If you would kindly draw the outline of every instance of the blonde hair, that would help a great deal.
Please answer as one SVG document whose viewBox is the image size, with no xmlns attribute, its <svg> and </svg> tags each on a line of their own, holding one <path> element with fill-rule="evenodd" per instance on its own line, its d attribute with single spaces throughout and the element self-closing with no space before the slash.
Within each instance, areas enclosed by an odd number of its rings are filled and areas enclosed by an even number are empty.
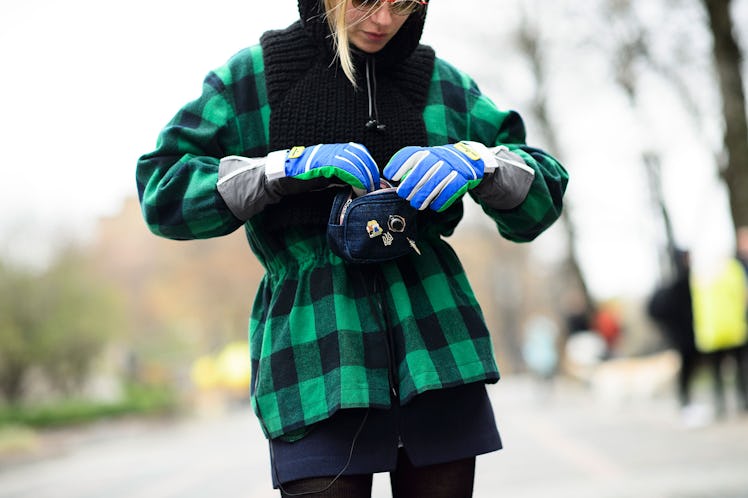
<svg viewBox="0 0 748 498">
<path fill-rule="evenodd" d="M 324 0 L 325 13 L 327 22 L 333 38 L 333 43 L 338 60 L 344 73 L 356 88 L 355 69 L 351 54 L 346 23 L 346 8 L 347 0 Z"/>
</svg>

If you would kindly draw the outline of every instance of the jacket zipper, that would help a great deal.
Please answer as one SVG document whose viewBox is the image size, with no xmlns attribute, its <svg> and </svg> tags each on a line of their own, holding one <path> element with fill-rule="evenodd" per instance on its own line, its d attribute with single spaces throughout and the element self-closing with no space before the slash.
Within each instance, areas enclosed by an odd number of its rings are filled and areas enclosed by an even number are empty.
<svg viewBox="0 0 748 498">
<path fill-rule="evenodd" d="M 387 365 L 388 377 L 390 390 L 393 397 L 393 401 L 399 402 L 399 392 L 397 378 L 395 370 L 396 360 L 394 350 L 394 340 L 388 314 L 383 304 L 383 276 L 377 268 L 374 282 L 374 286 L 376 298 L 374 301 L 379 312 L 379 316 L 383 318 L 384 322 L 383 324 L 385 337 L 385 346 L 388 358 Z"/>
<path fill-rule="evenodd" d="M 387 367 L 391 401 L 393 408 L 399 412 L 399 384 L 397 380 L 396 363 L 396 359 L 394 349 L 394 339 L 389 316 L 383 304 L 383 300 L 384 280 L 381 271 L 377 268 L 374 280 L 374 285 L 376 297 L 375 302 L 380 315 L 384 321 L 385 345 L 387 353 Z M 404 447 L 400 426 L 400 418 L 398 414 L 397 421 L 397 444 L 398 448 Z"/>
</svg>

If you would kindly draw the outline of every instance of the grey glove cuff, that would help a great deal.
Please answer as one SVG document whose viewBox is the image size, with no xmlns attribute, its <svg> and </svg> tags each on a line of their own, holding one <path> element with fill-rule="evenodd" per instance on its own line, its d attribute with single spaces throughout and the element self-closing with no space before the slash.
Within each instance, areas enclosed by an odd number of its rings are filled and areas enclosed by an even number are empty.
<svg viewBox="0 0 748 498">
<path fill-rule="evenodd" d="M 526 197 L 534 180 L 535 172 L 521 157 L 504 146 L 490 148 L 496 161 L 496 167 L 494 171 L 485 174 L 483 180 L 472 191 L 483 204 L 494 209 L 511 209 L 522 203 Z"/>
<path fill-rule="evenodd" d="M 228 156 L 221 159 L 219 166 L 219 177 L 216 185 L 219 193 L 226 203 L 231 212 L 240 220 L 246 220 L 261 211 L 269 204 L 276 202 L 280 199 L 280 195 L 267 185 L 273 182 L 266 179 L 265 170 L 266 158 L 249 158 L 238 156 Z"/>
<path fill-rule="evenodd" d="M 239 156 L 226 156 L 220 160 L 216 188 L 231 212 L 239 219 L 245 221 L 263 210 L 269 205 L 277 203 L 285 196 L 342 185 L 324 177 L 302 180 L 284 176 L 283 167 L 287 151 L 275 151 L 265 157 L 257 158 L 250 158 Z"/>
</svg>

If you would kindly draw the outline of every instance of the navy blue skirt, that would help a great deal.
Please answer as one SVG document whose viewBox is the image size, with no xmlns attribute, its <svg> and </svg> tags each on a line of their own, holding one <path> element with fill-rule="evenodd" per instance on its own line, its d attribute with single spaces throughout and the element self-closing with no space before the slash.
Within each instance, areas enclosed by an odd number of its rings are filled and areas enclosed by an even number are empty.
<svg viewBox="0 0 748 498">
<path fill-rule="evenodd" d="M 402 447 L 415 467 L 445 463 L 499 450 L 502 446 L 489 398 L 484 383 L 473 384 L 447 389 L 428 391 L 415 397 L 405 406 L 394 406 L 390 409 L 351 409 L 339 410 L 331 418 L 313 425 L 306 436 L 293 443 L 277 440 L 270 440 L 271 469 L 273 484 L 277 489 L 278 484 L 306 478 L 342 475 L 369 474 L 392 471 L 396 468 L 398 451 Z"/>
</svg>

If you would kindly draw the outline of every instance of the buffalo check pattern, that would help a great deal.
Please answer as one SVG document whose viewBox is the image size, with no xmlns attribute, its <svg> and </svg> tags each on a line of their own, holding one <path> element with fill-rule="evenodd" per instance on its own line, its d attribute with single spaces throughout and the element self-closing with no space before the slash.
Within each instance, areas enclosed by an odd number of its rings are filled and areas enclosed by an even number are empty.
<svg viewBox="0 0 748 498">
<path fill-rule="evenodd" d="M 162 130 L 154 150 L 139 158 L 135 176 L 144 219 L 153 233 L 170 239 L 185 240 L 224 236 L 244 226 L 250 247 L 267 271 L 258 289 L 251 312 L 249 338 L 252 367 L 251 402 L 267 437 L 297 438 L 312 424 L 330 417 L 338 409 L 356 407 L 389 407 L 395 398 L 402 405 L 421 392 L 474 382 L 496 382 L 499 377 L 488 329 L 459 259 L 445 240 L 463 216 L 461 201 L 442 214 L 425 212 L 419 223 L 419 252 L 381 265 L 349 265 L 329 251 L 323 225 L 308 222 L 278 227 L 271 215 L 263 212 L 246 221 L 234 218 L 216 189 L 220 157 L 231 155 L 258 157 L 267 156 L 270 110 L 266 93 L 262 51 L 256 46 L 244 49 L 206 77 L 200 97 L 184 106 Z M 536 171 L 527 199 L 512 210 L 494 210 L 471 192 L 505 238 L 522 243 L 534 239 L 559 217 L 568 176 L 563 167 L 546 152 L 526 145 L 524 126 L 517 112 L 498 110 L 467 75 L 437 58 L 423 117 L 431 146 L 471 139 L 489 145 L 506 145 Z"/>
</svg>

